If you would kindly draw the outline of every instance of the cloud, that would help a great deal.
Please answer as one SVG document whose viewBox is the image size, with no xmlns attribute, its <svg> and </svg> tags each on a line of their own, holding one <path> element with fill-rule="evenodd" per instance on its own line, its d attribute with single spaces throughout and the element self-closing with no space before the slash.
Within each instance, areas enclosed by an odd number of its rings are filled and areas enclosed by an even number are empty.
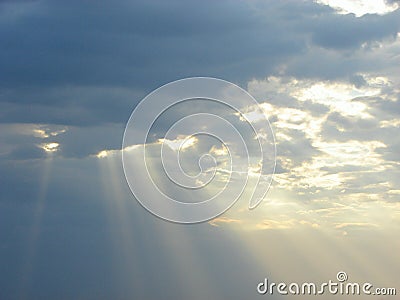
<svg viewBox="0 0 400 300">
<path fill-rule="evenodd" d="M 0 124 L 1 133 L 0 134 L 0 140 L 2 143 L 2 149 L 0 158 L 5 159 L 17 160 L 21 159 L 46 158 L 45 154 L 50 152 L 49 149 L 53 147 L 54 156 L 82 158 L 97 154 L 100 150 L 117 149 L 121 147 L 122 142 L 123 126 L 116 124 L 83 127 L 54 125 L 52 124 L 25 124 L 16 123 L 14 124 Z"/>
<path fill-rule="evenodd" d="M 375 224 L 367 223 L 339 223 L 338 225 L 337 223 L 335 227 L 339 229 L 345 229 L 350 227 L 357 228 L 364 228 L 379 227 Z"/>
<path fill-rule="evenodd" d="M 227 6 L 227 1 L 199 3 L 197 2 L 183 3 L 179 1 L 171 1 L 167 4 L 162 1 L 123 1 L 104 11 L 105 2 L 96 2 L 97 12 L 92 14 L 94 4 L 84 5 L 79 2 L 71 2 L 67 9 L 61 4 L 56 5 L 50 2 L 36 2 L 28 6 L 24 14 L 11 17 L 12 5 L 3 6 L 2 14 L 8 17 L 0 30 L 11 48 L 3 49 L 2 54 L 11 59 L 3 62 L 3 69 L 10 71 L 7 77 L 1 78 L 8 85 L 53 84 L 94 85 L 144 85 L 149 86 L 175 78 L 190 75 L 195 70 L 200 73 L 219 70 L 221 76 L 222 66 L 239 71 L 239 67 L 257 65 L 250 59 L 235 67 L 234 62 L 243 57 L 243 53 L 256 58 L 268 54 L 279 56 L 278 47 L 287 49 L 287 53 L 294 53 L 297 45 L 281 35 L 272 35 L 272 30 L 265 32 L 262 39 L 258 39 L 259 25 L 266 27 L 263 20 L 254 12 L 250 6 L 240 2 Z M 271 48 L 252 47 L 253 42 L 263 45 L 267 39 L 272 39 L 277 43 Z M 23 35 L 25 30 L 33 25 L 38 29 L 30 34 L 29 38 Z M 26 47 L 31 50 L 27 53 L 23 51 Z M 41 76 L 29 76 L 37 72 Z M 17 56 L 22 58 L 18 61 L 14 60 Z M 156 18 L 157 22 L 148 22 Z M 147 68 L 150 64 L 155 68 Z M 28 54 L 21 57 L 21 53 Z M 63 72 L 56 72 L 62 68 Z M 67 50 L 69 55 L 64 55 Z"/>
<path fill-rule="evenodd" d="M 47 1 L 2 2 L 0 30 L 3 42 L 0 51 L 1 56 L 5 58 L 1 63 L 0 122 L 47 123 L 69 125 L 93 125 L 109 122 L 123 123 L 127 120 L 130 111 L 146 93 L 166 82 L 188 76 L 207 75 L 218 77 L 244 84 L 252 78 L 262 78 L 268 75 L 278 75 L 283 73 L 287 76 L 333 78 L 350 76 L 361 71 L 365 72 L 387 64 L 380 53 L 371 58 L 371 52 L 365 49 L 371 43 L 381 43 L 394 38 L 399 30 L 398 11 L 381 16 L 367 15 L 359 19 L 351 15 L 339 15 L 312 1 L 266 2 L 189 2 L 169 1 L 168 5 L 161 1 L 122 1 L 105 10 L 107 3 L 102 1 L 90 4 L 72 1 L 68 6 Z M 320 46 L 333 49 L 353 49 L 357 55 L 322 49 Z M 288 15 L 289 10 L 297 13 Z"/>
<path fill-rule="evenodd" d="M 304 220 L 300 220 L 293 219 L 289 220 L 284 220 L 280 221 L 272 220 L 265 220 L 260 223 L 256 225 L 257 228 L 262 230 L 279 229 L 290 229 L 297 228 L 297 229 L 302 226 L 308 226 L 315 229 L 320 227 L 317 223 L 313 223 L 309 221 Z"/>
<path fill-rule="evenodd" d="M 359 1 L 343 0 L 316 0 L 317 3 L 328 5 L 338 11 L 338 13 L 344 14 L 351 13 L 355 14 L 358 18 L 366 14 L 385 14 L 393 11 L 399 8 L 397 1 L 378 0 L 368 1 L 363 0 Z"/>
<path fill-rule="evenodd" d="M 228 223 L 229 224 L 233 223 L 234 224 L 238 224 L 242 223 L 242 221 L 237 219 L 233 219 L 225 217 L 218 217 L 220 218 L 216 218 L 208 222 L 209 224 L 213 226 L 218 227 L 221 225 L 219 224 L 224 224 Z"/>
<path fill-rule="evenodd" d="M 302 221 L 317 224 L 319 229 L 333 227 L 338 219 L 358 220 L 363 218 L 379 203 L 392 203 L 398 201 L 398 195 L 392 191 L 398 189 L 396 168 L 397 158 L 393 157 L 397 143 L 394 133 L 396 126 L 388 126 L 386 113 L 381 110 L 382 103 L 394 103 L 393 95 L 397 81 L 396 77 L 375 76 L 368 74 L 361 74 L 362 84 L 358 88 L 350 82 L 342 81 L 323 81 L 298 79 L 291 77 L 274 77 L 264 80 L 253 80 L 249 82 L 249 91 L 254 93 L 259 100 L 265 99 L 261 106 L 267 114 L 274 129 L 277 143 L 278 162 L 271 193 L 267 197 L 265 203 L 276 197 L 278 202 L 285 198 L 298 200 L 302 205 L 294 205 L 287 213 L 287 218 L 296 222 Z M 185 151 L 185 171 L 197 173 L 198 159 L 203 152 L 223 157 L 227 153 L 215 145 L 215 141 L 200 141 L 196 138 L 195 143 L 189 143 L 190 151 Z M 229 171 L 225 161 L 221 161 L 217 164 L 218 184 L 208 191 L 212 193 L 228 179 Z M 188 123 L 184 134 L 166 142 L 175 150 L 199 124 Z M 242 204 L 238 204 L 238 209 L 226 218 L 243 220 L 243 227 L 259 227 L 241 211 Z M 306 211 L 315 212 L 321 218 L 327 218 L 324 223 L 314 219 L 301 219 L 301 212 Z M 149 145 L 151 150 L 152 158 L 156 158 L 162 139 L 154 139 Z M 171 121 L 192 111 L 187 107 L 176 113 L 169 112 L 167 120 Z M 100 158 L 114 154 L 113 150 L 97 148 L 96 154 Z M 256 121 L 258 117 L 249 107 L 245 115 Z M 366 203 L 365 215 L 355 208 L 361 203 Z M 153 170 L 163 168 L 155 160 L 152 164 Z M 234 113 L 236 117 L 235 126 L 241 125 L 241 118 Z M 201 199 L 204 195 L 191 196 L 192 200 Z M 317 86 L 319 93 L 307 93 Z M 156 180 L 161 186 L 165 185 L 158 175 Z M 162 135 L 163 126 L 158 126 L 157 133 Z M 363 107 L 349 105 L 355 102 L 362 103 Z M 274 224 L 270 222 L 262 227 L 273 227 Z M 396 118 L 396 111 L 392 110 L 392 117 Z M 331 197 L 335 198 L 333 208 L 331 204 Z M 238 162 L 245 164 L 238 155 Z M 354 213 L 353 217 L 348 216 L 350 211 Z M 382 224 L 383 220 L 378 220 L 376 224 Z M 285 99 L 281 104 L 278 99 Z M 379 126 L 383 121 L 386 126 Z M 174 189 L 173 193 L 180 192 Z M 281 226 L 290 226 L 286 223 Z"/>
</svg>

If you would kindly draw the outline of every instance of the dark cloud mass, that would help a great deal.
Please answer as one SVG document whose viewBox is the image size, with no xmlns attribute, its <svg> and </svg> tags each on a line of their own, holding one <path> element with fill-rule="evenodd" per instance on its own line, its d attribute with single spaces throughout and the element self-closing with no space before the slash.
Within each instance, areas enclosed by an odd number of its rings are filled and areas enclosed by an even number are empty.
<svg viewBox="0 0 400 300">
<path fill-rule="evenodd" d="M 380 41 L 387 37 L 395 37 L 400 28 L 400 12 L 398 11 L 384 16 L 373 15 L 367 14 L 359 18 L 355 18 L 355 16 L 351 14 L 343 15 L 337 15 L 330 18 L 321 18 L 313 25 L 315 26 L 312 32 L 312 38 L 314 43 L 323 47 L 344 50 L 348 50 L 352 48 L 358 48 L 362 43 L 366 43 L 374 41 Z"/>
<path fill-rule="evenodd" d="M 312 2 L 291 1 L 287 2 L 237 2 L 225 1 L 135 1 L 119 1 L 111 6 L 105 1 L 90 2 L 32 1 L 14 3 L 8 2 L 1 4 L 0 34 L 2 38 L 0 71 L 2 122 L 29 122 L 74 124 L 106 122 L 126 122 L 126 114 L 146 93 L 166 82 L 183 77 L 201 75 L 218 77 L 241 83 L 253 77 L 262 77 L 279 72 L 280 67 L 286 66 L 288 75 L 304 72 L 305 76 L 315 67 L 315 63 L 310 63 L 306 70 L 295 62 L 310 52 L 309 47 L 319 46 L 343 50 L 356 48 L 366 42 L 380 40 L 395 35 L 399 28 L 399 11 L 384 16 L 368 15 L 358 18 L 353 15 L 337 15 L 325 7 Z M 317 62 L 324 67 L 315 70 L 308 76 L 338 76 L 325 73 L 331 68 L 340 69 L 343 77 L 357 72 L 358 60 L 342 57 L 346 61 L 339 67 L 328 59 Z M 126 90 L 116 95 L 114 89 L 122 87 Z"/>
</svg>

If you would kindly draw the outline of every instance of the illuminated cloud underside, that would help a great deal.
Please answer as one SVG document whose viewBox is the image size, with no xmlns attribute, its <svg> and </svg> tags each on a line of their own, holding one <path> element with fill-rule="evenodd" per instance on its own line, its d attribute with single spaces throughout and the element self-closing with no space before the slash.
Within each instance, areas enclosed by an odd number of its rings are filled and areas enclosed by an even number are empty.
<svg viewBox="0 0 400 300">
<path fill-rule="evenodd" d="M 234 226 L 238 228 L 259 229 L 286 229 L 298 227 L 306 227 L 315 229 L 340 231 L 345 234 L 354 229 L 372 228 L 377 229 L 385 227 L 386 219 L 379 218 L 372 212 L 379 207 L 394 217 L 400 214 L 400 205 L 393 201 L 398 198 L 400 188 L 397 182 L 397 162 L 387 160 L 384 155 L 392 147 L 393 138 L 381 139 L 389 128 L 398 128 L 398 123 L 381 111 L 371 101 L 378 98 L 384 103 L 394 103 L 393 94 L 397 92 L 396 84 L 387 77 L 362 74 L 366 84 L 358 87 L 349 82 L 301 80 L 293 78 L 270 77 L 265 80 L 255 80 L 248 82 L 249 91 L 261 101 L 261 105 L 270 120 L 275 132 L 278 151 L 278 168 L 271 191 L 260 208 L 249 214 L 245 206 L 245 201 L 241 202 L 224 216 L 211 222 L 215 226 Z M 163 142 L 174 151 L 182 150 L 191 155 L 194 162 L 199 156 L 198 139 L 183 137 L 171 141 L 162 139 L 148 145 L 158 149 Z M 230 176 L 224 176 L 229 173 L 225 162 L 220 164 L 218 172 L 218 184 L 213 187 L 219 189 Z M 227 154 L 225 148 L 212 147 L 209 154 L 222 157 Z M 119 154 L 114 150 L 103 150 L 96 156 L 102 158 Z M 245 116 L 256 122 L 260 117 L 249 108 Z M 279 98 L 286 98 L 291 100 L 289 105 L 279 105 Z M 372 127 L 373 131 L 362 129 L 364 123 Z M 247 172 L 260 172 L 255 168 Z M 357 130 L 348 126 L 357 126 Z M 347 137 L 338 140 L 341 135 Z M 335 135 L 329 134 L 332 129 Z"/>
<path fill-rule="evenodd" d="M 358 17 L 360 17 L 366 14 L 384 14 L 389 13 L 397 9 L 398 5 L 397 3 L 389 4 L 383 0 L 315 0 L 315 2 L 326 5 L 330 6 L 342 14 L 353 13 Z"/>
</svg>

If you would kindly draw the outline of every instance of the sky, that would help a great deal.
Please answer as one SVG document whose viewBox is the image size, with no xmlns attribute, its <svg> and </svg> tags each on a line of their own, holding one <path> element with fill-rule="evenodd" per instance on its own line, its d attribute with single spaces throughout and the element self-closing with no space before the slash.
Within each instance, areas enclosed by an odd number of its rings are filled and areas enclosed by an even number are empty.
<svg viewBox="0 0 400 300">
<path fill-rule="evenodd" d="M 346 271 L 350 281 L 370 282 L 379 287 L 395 287 L 400 294 L 399 270 L 400 190 L 400 99 L 400 2 L 391 0 L 320 0 L 122 1 L 88 1 L 2 0 L 0 6 L 0 264 L 0 299 L 242 299 L 283 298 L 278 295 L 257 295 L 257 284 L 267 278 L 276 282 L 324 282 L 335 278 L 338 271 Z M 152 91 L 172 81 L 195 76 L 219 78 L 234 83 L 252 95 L 260 105 L 242 107 L 241 113 L 200 99 L 170 109 L 154 123 L 149 140 L 134 147 L 149 150 L 149 172 L 163 192 L 186 201 L 199 201 L 225 187 L 226 182 L 261 172 L 265 180 L 259 183 L 270 190 L 255 209 L 249 210 L 249 190 L 245 191 L 228 211 L 207 222 L 185 225 L 166 221 L 151 214 L 134 198 L 125 178 L 121 156 L 125 126 L 138 103 Z M 250 149 L 256 146 L 244 119 L 256 123 L 268 117 L 276 148 L 276 165 L 273 177 L 270 164 L 248 167 L 245 155 L 238 150 L 235 135 L 226 135 L 227 144 L 197 136 L 187 139 L 198 127 L 197 119 L 186 123 L 181 132 L 166 136 L 172 125 L 185 115 L 210 111 L 229 120 L 240 132 Z M 183 167 L 190 175 L 198 172 L 198 160 L 204 153 L 216 158 L 215 182 L 205 190 L 182 193 L 165 178 L 158 155 L 163 144 L 173 154 L 182 146 Z M 236 164 L 243 168 L 230 177 L 227 145 L 232 147 Z M 148 187 L 142 169 L 133 167 L 134 180 L 146 191 Z M 223 195 L 227 201 L 238 195 L 238 187 L 233 186 Z M 398 296 L 369 296 L 370 299 L 398 299 Z M 339 297 L 326 294 L 317 297 L 332 299 Z M 142 132 L 146 129 L 139 124 L 133 129 Z"/>
</svg>

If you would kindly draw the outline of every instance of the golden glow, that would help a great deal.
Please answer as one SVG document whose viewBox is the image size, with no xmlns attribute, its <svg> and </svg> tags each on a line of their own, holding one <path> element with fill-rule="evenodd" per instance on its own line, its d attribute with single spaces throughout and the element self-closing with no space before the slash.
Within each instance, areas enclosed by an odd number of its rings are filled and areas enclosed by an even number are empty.
<svg viewBox="0 0 400 300">
<path fill-rule="evenodd" d="M 41 129 L 33 129 L 33 134 L 35 137 L 48 138 L 49 136 L 46 132 L 45 130 Z"/>
<path fill-rule="evenodd" d="M 380 93 L 380 89 L 370 87 L 359 89 L 350 84 L 340 83 L 319 82 L 314 84 L 309 87 L 292 92 L 292 95 L 301 101 L 305 101 L 309 100 L 316 103 L 327 105 L 333 110 L 338 112 L 346 116 L 357 116 L 363 118 L 371 118 L 370 114 L 367 111 L 367 105 L 361 102 L 353 100 L 358 97 L 368 97 L 377 95 Z"/>
<path fill-rule="evenodd" d="M 165 143 L 165 144 L 173 150 L 177 151 L 181 150 L 185 150 L 189 148 L 194 146 L 197 142 L 198 140 L 196 137 L 192 136 L 188 138 L 186 137 L 178 137 L 177 139 L 173 140 L 164 139 L 160 139 L 157 141 L 161 144 Z"/>
<path fill-rule="evenodd" d="M 47 152 L 55 152 L 59 150 L 59 143 L 53 142 L 49 143 L 44 143 L 40 145 L 41 148 Z"/>
<path fill-rule="evenodd" d="M 381 121 L 379 124 L 381 129 L 382 128 L 399 127 L 400 127 L 400 119 L 393 119 L 389 121 L 387 120 Z"/>
<path fill-rule="evenodd" d="M 120 155 L 120 150 L 102 150 L 95 155 L 96 157 L 101 159 L 106 158 L 113 156 Z M 137 146 L 133 146 L 125 149 L 126 151 L 130 151 L 132 149 L 136 147 Z"/>
<path fill-rule="evenodd" d="M 218 147 L 213 146 L 209 152 L 211 154 L 218 156 L 224 156 L 229 154 L 227 148 L 223 144 L 221 148 L 216 148 Z"/>
<path fill-rule="evenodd" d="M 106 150 L 103 150 L 99 152 L 96 156 L 99 158 L 104 158 L 108 156 L 108 154 Z"/>
<path fill-rule="evenodd" d="M 220 217 L 213 219 L 210 221 L 208 223 L 213 226 L 218 227 L 220 226 L 220 224 L 228 223 L 233 224 L 238 224 L 242 223 L 242 221 L 238 219 L 234 219 L 226 217 Z"/>
</svg>

